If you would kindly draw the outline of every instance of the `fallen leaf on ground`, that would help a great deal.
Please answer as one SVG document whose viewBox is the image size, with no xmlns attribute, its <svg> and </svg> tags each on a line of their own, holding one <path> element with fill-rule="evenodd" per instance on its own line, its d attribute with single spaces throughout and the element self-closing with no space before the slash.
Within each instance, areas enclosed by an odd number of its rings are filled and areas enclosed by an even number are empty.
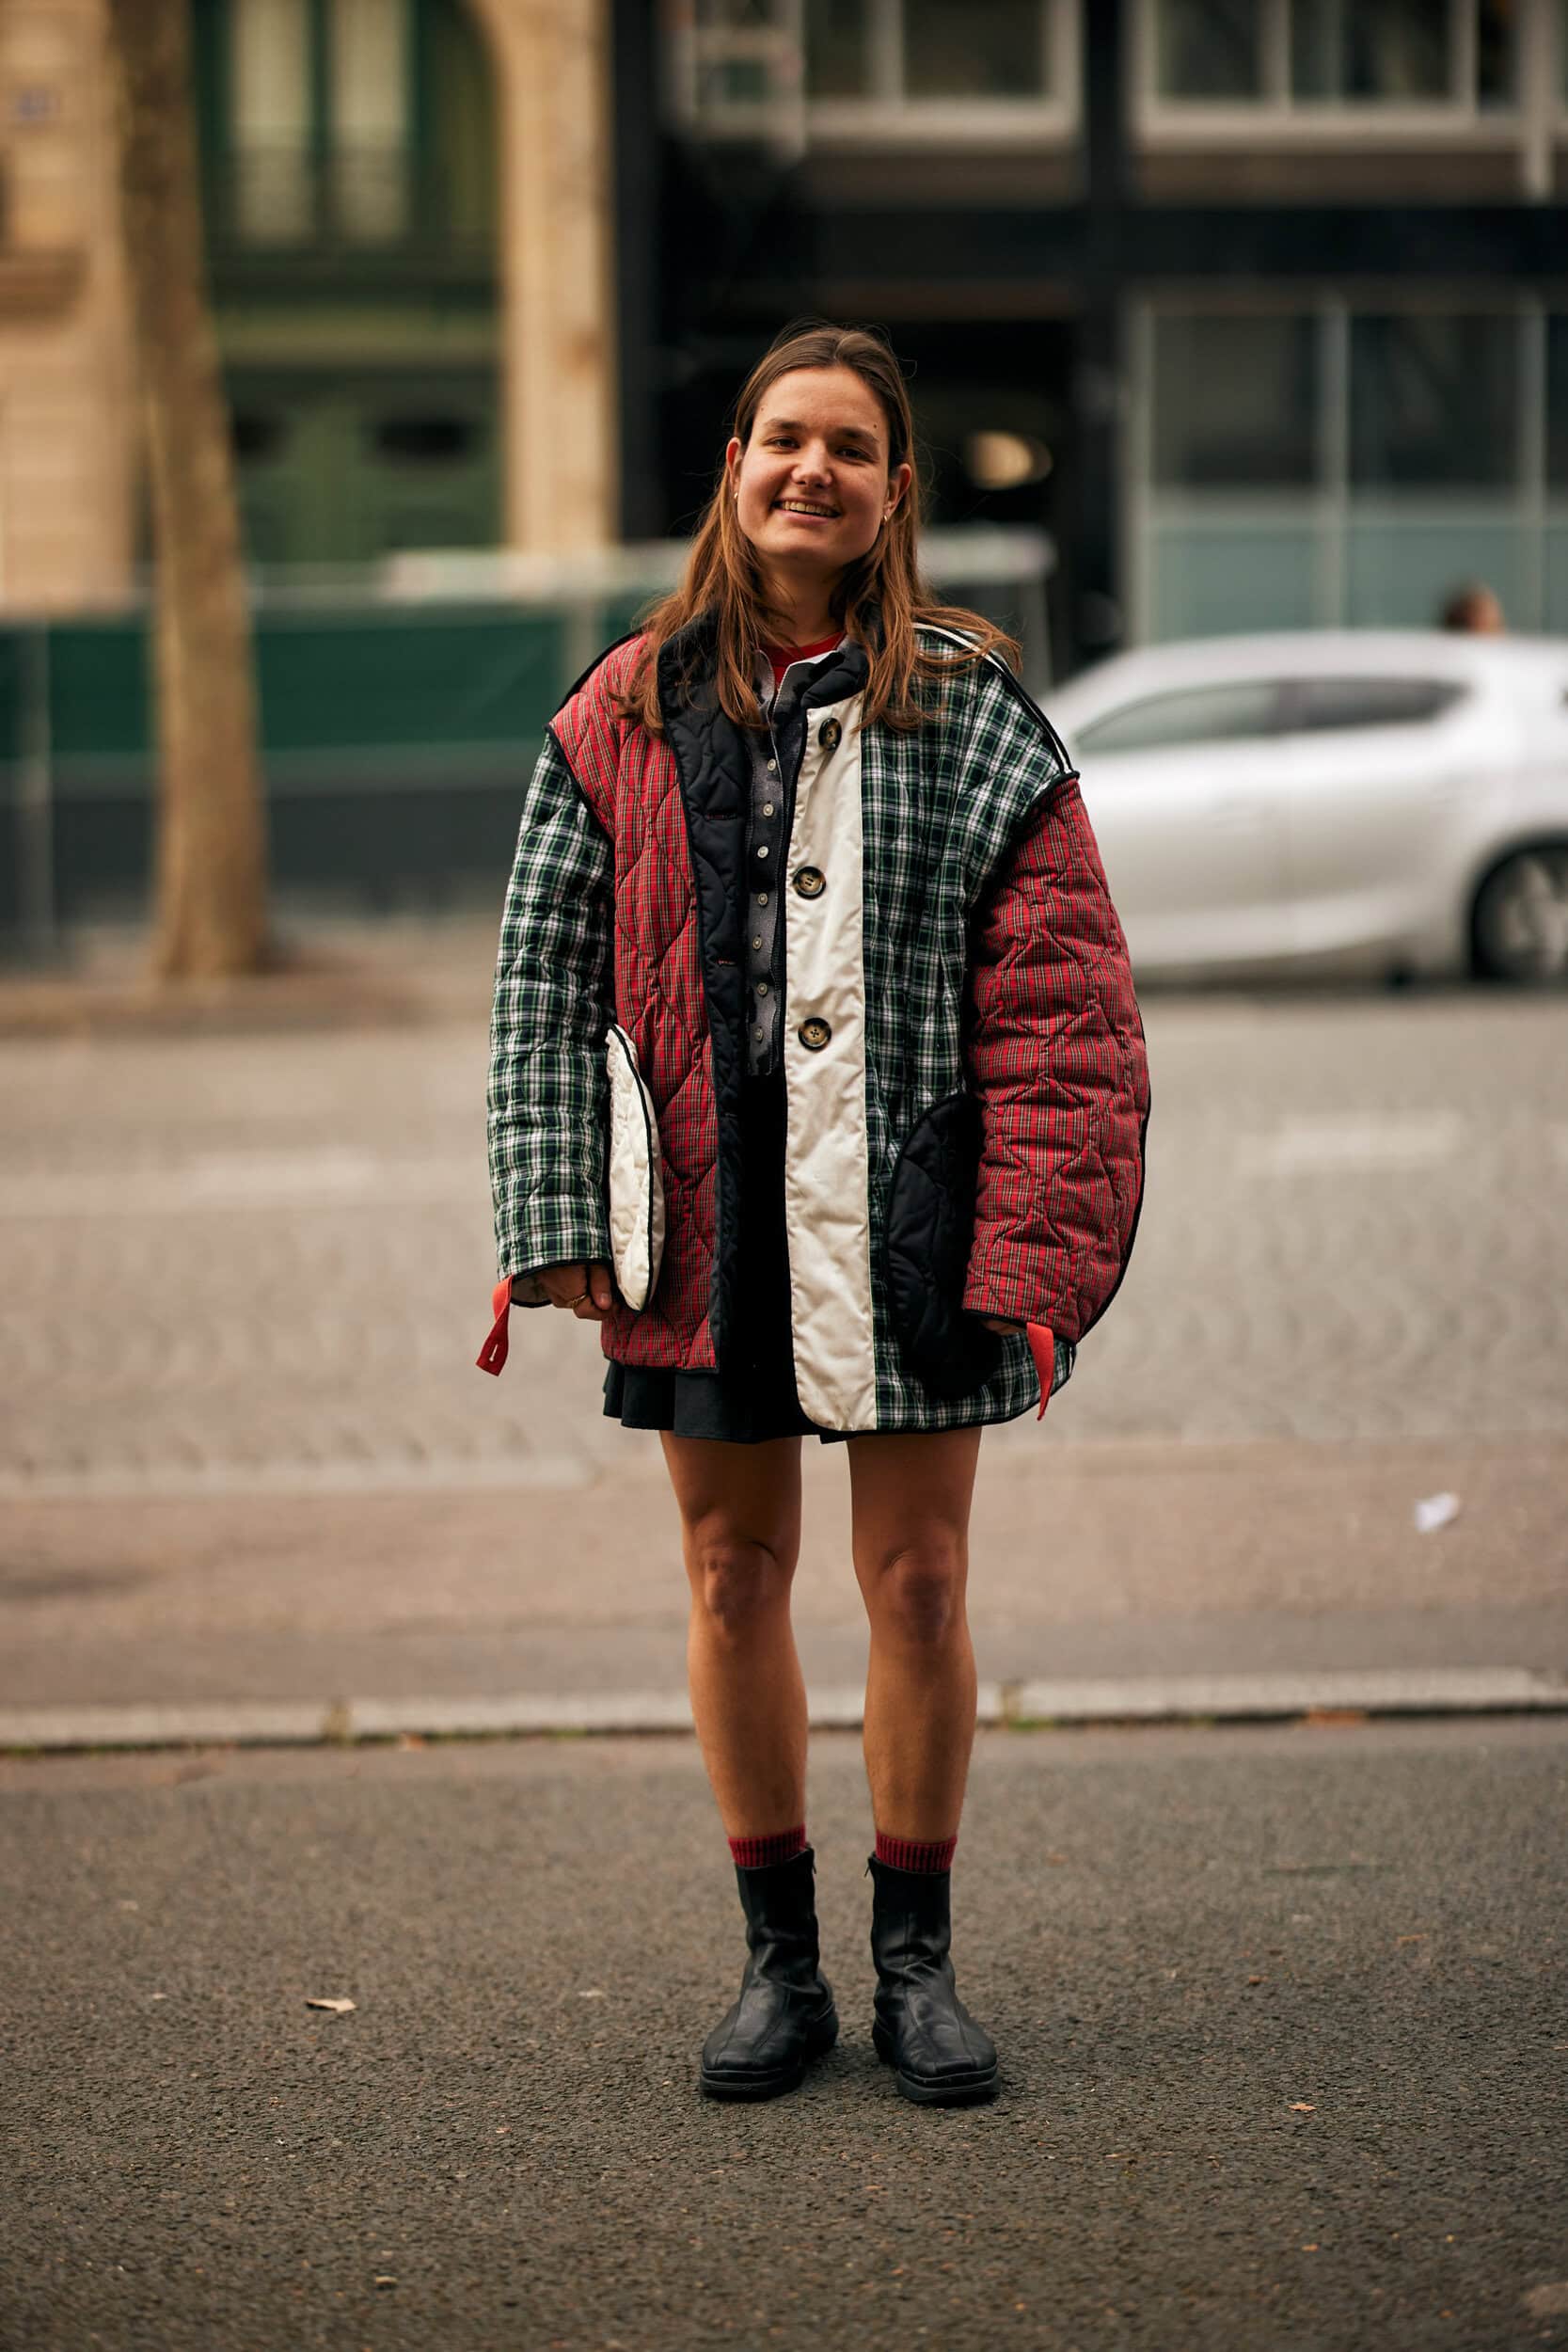
<svg viewBox="0 0 1568 2352">
<path fill-rule="evenodd" d="M 1311 2103 L 1300 2102 L 1292 2102 L 1291 2106 L 1291 2111 L 1309 2113 L 1315 2112 L 1315 2105 Z"/>
<path fill-rule="evenodd" d="M 342 1997 L 314 1997 L 307 1996 L 305 2005 L 313 2009 L 340 2014 L 354 2011 L 357 2006 L 352 1998 Z"/>
</svg>

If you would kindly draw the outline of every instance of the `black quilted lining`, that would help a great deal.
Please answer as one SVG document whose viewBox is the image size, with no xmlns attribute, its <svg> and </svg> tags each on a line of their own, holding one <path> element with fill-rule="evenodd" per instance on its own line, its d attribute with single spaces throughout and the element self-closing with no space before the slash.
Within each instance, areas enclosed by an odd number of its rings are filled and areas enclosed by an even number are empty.
<svg viewBox="0 0 1568 2352">
<path fill-rule="evenodd" d="M 912 1128 L 899 1153 L 888 1195 L 884 1245 L 890 1311 L 903 1349 L 917 1375 L 940 1397 L 963 1397 L 992 1377 L 1002 1362 L 1003 1340 L 961 1309 L 974 1223 L 981 1133 L 978 1104 L 967 1091 L 957 1091 L 936 1104 Z"/>
</svg>

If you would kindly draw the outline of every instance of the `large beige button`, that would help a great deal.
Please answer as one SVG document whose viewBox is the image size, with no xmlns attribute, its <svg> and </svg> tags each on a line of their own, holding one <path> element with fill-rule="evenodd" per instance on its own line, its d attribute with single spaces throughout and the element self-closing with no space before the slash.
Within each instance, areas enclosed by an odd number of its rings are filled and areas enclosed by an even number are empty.
<svg viewBox="0 0 1568 2352">
<path fill-rule="evenodd" d="M 825 877 L 820 869 L 807 865 L 799 869 L 793 878 L 793 886 L 799 895 L 806 898 L 813 898 L 821 896 L 826 886 Z"/>
<path fill-rule="evenodd" d="M 832 1033 L 829 1024 L 820 1018 L 813 1017 L 801 1025 L 798 1031 L 799 1040 L 809 1051 L 821 1051 L 830 1041 Z"/>
</svg>

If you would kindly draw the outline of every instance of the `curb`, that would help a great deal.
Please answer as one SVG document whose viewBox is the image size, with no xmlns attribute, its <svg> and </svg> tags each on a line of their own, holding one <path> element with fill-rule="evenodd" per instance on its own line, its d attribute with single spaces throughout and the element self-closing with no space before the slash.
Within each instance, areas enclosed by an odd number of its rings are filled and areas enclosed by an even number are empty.
<svg viewBox="0 0 1568 2352">
<path fill-rule="evenodd" d="M 438 1739 L 619 1736 L 693 1732 L 686 1693 L 628 1692 L 609 1694 L 349 1699 L 299 1703 L 245 1702 L 108 1707 L 0 1708 L 0 1753 L 124 1750 L 208 1745 L 343 1745 L 409 1737 Z M 978 1689 L 977 1724 L 991 1728 L 1087 1727 L 1095 1724 L 1254 1723 L 1328 1715 L 1403 1717 L 1568 1712 L 1568 1677 L 1513 1667 L 983 1682 Z M 810 1692 L 809 1720 L 815 1729 L 861 1729 L 864 1693 L 856 1687 Z"/>
</svg>

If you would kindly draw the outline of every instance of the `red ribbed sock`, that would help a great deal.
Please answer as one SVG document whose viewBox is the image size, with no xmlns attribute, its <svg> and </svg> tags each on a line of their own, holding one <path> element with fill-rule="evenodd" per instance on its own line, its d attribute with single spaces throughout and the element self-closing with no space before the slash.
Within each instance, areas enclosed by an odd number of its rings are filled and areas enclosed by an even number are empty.
<svg viewBox="0 0 1568 2352">
<path fill-rule="evenodd" d="M 730 1837 L 728 1841 L 734 1861 L 738 1867 L 756 1867 L 786 1862 L 804 1850 L 807 1842 L 804 1823 L 790 1829 L 757 1836 Z"/>
<path fill-rule="evenodd" d="M 957 1835 L 943 1841 L 917 1841 L 897 1837 L 878 1830 L 876 1836 L 876 1858 L 885 1864 L 908 1871 L 923 1873 L 941 1873 L 950 1869 L 957 1842 Z"/>
</svg>

